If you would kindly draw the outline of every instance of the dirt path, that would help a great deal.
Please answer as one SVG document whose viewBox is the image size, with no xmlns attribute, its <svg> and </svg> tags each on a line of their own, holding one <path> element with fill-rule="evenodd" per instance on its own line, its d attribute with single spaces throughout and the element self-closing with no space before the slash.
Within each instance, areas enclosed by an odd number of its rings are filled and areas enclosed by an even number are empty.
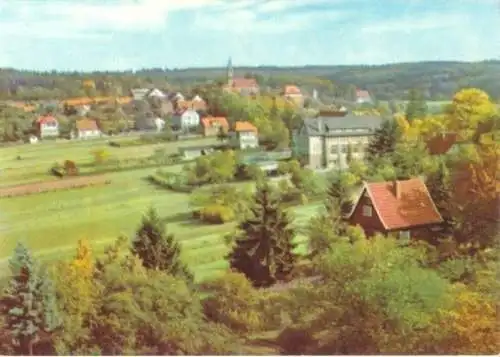
<svg viewBox="0 0 500 357">
<path fill-rule="evenodd" d="M 44 192 L 51 191 L 85 187 L 101 184 L 106 184 L 111 183 L 103 174 L 98 176 L 91 176 L 71 178 L 65 178 L 58 180 L 26 184 L 15 186 L 0 188 L 0 197 L 11 197 L 20 196 Z"/>
</svg>

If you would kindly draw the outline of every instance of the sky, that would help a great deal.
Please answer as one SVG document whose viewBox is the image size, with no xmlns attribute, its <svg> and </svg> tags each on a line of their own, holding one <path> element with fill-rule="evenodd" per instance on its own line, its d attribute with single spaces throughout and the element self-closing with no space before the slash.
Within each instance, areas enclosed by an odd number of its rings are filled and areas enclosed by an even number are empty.
<svg viewBox="0 0 500 357">
<path fill-rule="evenodd" d="M 278 66 L 375 64 L 444 60 L 473 61 L 489 59 L 500 59 L 500 0 L 134 0 L 35 0 L 0 0 L 0 67 L 40 70 L 120 70 L 152 68 L 224 67 L 231 55 L 234 66 Z"/>
</svg>

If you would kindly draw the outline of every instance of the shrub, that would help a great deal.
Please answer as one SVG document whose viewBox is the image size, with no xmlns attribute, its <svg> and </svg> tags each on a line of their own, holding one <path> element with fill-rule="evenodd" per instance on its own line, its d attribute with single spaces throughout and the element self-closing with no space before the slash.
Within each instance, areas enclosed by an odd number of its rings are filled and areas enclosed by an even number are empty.
<svg viewBox="0 0 500 357">
<path fill-rule="evenodd" d="M 149 176 L 148 178 L 150 182 L 159 186 L 163 188 L 172 190 L 178 192 L 186 193 L 190 193 L 193 191 L 193 187 L 185 183 L 181 175 L 177 174 L 159 171 L 154 174 Z"/>
<path fill-rule="evenodd" d="M 262 314 L 259 310 L 259 303 L 260 297 L 259 293 L 246 278 L 243 274 L 235 273 L 231 272 L 205 284 L 205 289 L 214 292 L 203 301 L 203 305 L 204 311 L 208 319 L 214 322 L 223 324 L 235 332 L 241 334 L 245 334 L 249 332 L 257 331 L 261 326 L 263 318 Z"/>
<path fill-rule="evenodd" d="M 66 160 L 64 163 L 64 168 L 66 175 L 71 176 L 77 176 L 79 172 L 78 173 L 78 169 L 74 161 Z"/>
<path fill-rule="evenodd" d="M 201 209 L 199 214 L 202 221 L 213 224 L 222 224 L 234 220 L 235 216 L 234 212 L 231 208 L 217 204 L 213 204 L 208 206 Z"/>
<path fill-rule="evenodd" d="M 54 176 L 62 178 L 65 174 L 64 169 L 60 167 L 52 167 L 51 170 L 51 172 Z"/>
</svg>

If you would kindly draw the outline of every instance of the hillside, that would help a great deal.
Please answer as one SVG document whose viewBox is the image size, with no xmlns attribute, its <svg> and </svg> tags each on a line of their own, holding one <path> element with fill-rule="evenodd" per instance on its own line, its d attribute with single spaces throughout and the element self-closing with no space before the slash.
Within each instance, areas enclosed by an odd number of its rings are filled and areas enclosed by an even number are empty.
<svg viewBox="0 0 500 357">
<path fill-rule="evenodd" d="M 276 87 L 291 82 L 305 86 L 306 92 L 317 87 L 321 90 L 327 90 L 323 79 L 333 81 L 339 91 L 331 94 L 344 97 L 355 87 L 367 89 L 379 100 L 399 99 L 405 100 L 409 89 L 420 88 L 429 100 L 447 100 L 459 89 L 465 87 L 476 87 L 488 92 L 494 101 L 500 102 L 500 59 L 480 62 L 431 62 L 405 63 L 370 66 L 366 65 L 346 66 L 264 67 L 235 67 L 235 75 L 252 75 L 264 86 Z M 121 87 L 124 91 L 131 87 L 140 85 L 173 86 L 189 87 L 195 84 L 223 78 L 225 74 L 225 68 L 156 69 L 145 69 L 134 72 L 59 73 L 55 72 L 39 73 L 9 69 L 0 69 L 0 96 L 5 97 L 7 93 L 17 93 L 39 87 L 58 92 L 62 96 L 83 79 L 91 78 Z"/>
</svg>

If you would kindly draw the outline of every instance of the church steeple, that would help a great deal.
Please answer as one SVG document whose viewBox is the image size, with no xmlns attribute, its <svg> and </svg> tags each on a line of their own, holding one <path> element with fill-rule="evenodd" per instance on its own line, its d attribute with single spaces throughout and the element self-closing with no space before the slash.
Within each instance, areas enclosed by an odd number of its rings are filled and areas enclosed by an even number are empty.
<svg viewBox="0 0 500 357">
<path fill-rule="evenodd" d="M 232 87 L 233 85 L 233 81 L 234 71 L 232 65 L 232 61 L 231 57 L 229 57 L 227 67 L 227 83 L 229 87 Z"/>
</svg>

